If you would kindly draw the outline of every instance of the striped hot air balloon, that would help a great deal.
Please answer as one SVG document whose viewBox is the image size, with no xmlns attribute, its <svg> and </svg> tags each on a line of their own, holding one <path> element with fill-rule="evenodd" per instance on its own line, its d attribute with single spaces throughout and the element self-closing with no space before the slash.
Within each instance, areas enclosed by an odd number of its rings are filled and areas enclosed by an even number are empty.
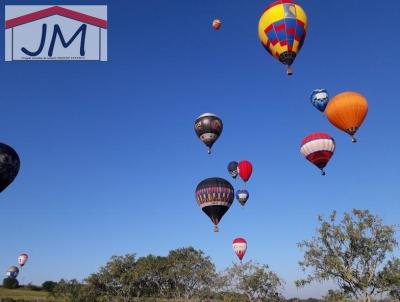
<svg viewBox="0 0 400 302">
<path fill-rule="evenodd" d="M 284 64 L 288 66 L 287 71 L 288 76 L 292 74 L 291 66 L 294 61 L 304 42 L 306 36 L 307 26 L 307 17 L 301 6 L 300 6 L 292 0 L 278 0 L 268 6 L 263 13 L 259 21 L 258 29 L 259 39 L 266 50 L 274 57 Z"/>
<path fill-rule="evenodd" d="M 232 246 L 235 253 L 239 259 L 241 262 L 247 250 L 247 242 L 244 238 L 240 238 L 240 237 L 233 240 Z"/>
<path fill-rule="evenodd" d="M 210 218 L 214 225 L 214 231 L 218 233 L 218 225 L 223 216 L 227 212 L 231 205 L 234 199 L 234 189 L 232 185 L 226 180 L 222 178 L 213 177 L 215 178 L 208 178 L 200 182 L 197 187 L 195 192 L 196 198 L 198 204 L 206 215 Z"/>
<path fill-rule="evenodd" d="M 327 164 L 333 155 L 336 147 L 334 139 L 329 135 L 325 133 L 320 132 L 316 132 L 307 136 L 302 140 L 301 144 L 300 151 L 306 158 L 309 161 L 320 169 L 323 175 L 325 175 L 324 169 Z"/>
</svg>

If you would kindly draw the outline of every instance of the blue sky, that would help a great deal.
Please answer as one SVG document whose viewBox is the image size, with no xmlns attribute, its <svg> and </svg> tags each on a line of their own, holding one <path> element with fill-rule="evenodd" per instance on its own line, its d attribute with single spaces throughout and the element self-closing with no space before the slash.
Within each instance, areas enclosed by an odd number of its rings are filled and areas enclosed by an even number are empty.
<svg viewBox="0 0 400 302">
<path fill-rule="evenodd" d="M 394 31 L 398 26 L 400 2 L 393 0 L 382 4 L 376 1 L 300 1 L 309 18 L 308 37 L 294 65 L 294 75 L 287 78 L 284 66 L 272 59 L 259 43 L 257 32 L 258 17 L 270 1 L 195 0 L 137 0 L 133 1 L 92 1 L 93 4 L 108 4 L 108 62 L 0 62 L 1 98 L 0 141 L 13 146 L 21 157 L 21 170 L 14 183 L 0 195 L 2 242 L 0 251 L 0 272 L 15 264 L 19 252 L 28 252 L 31 258 L 20 276 L 20 281 L 37 283 L 64 278 L 83 278 L 94 272 L 112 256 L 129 253 L 166 255 L 171 249 L 190 245 L 203 250 L 222 269 L 237 261 L 230 243 L 237 236 L 246 237 L 249 246 L 245 259 L 266 263 L 286 280 L 285 295 L 305 297 L 322 295 L 331 286 L 316 284 L 299 291 L 295 288 L 292 281 L 304 276 L 297 264 L 302 255 L 295 243 L 313 236 L 319 214 L 329 214 L 334 208 L 341 213 L 356 208 L 369 209 L 383 218 L 386 223 L 396 224 L 400 213 L 398 175 L 400 161 L 395 152 L 400 148 L 397 92 L 399 63 L 396 52 L 400 43 Z M 208 218 L 196 204 L 193 190 L 202 179 L 215 176 L 230 178 L 225 168 L 229 161 L 247 159 L 253 163 L 254 172 L 247 186 L 251 196 L 244 210 L 236 201 L 220 223 L 220 232 L 215 234 Z M 358 134 L 358 144 L 352 144 L 349 137 L 332 126 L 309 102 L 310 91 L 321 86 L 333 95 L 346 90 L 358 91 L 365 95 L 369 103 L 370 113 Z M 326 178 L 299 154 L 301 138 L 315 131 L 329 132 L 336 140 L 337 150 L 328 167 Z M 211 157 L 193 132 L 193 121 L 203 112 L 214 112 L 224 120 L 224 130 Z M 221 18 L 223 25 L 220 31 L 213 31 L 209 26 L 215 17 Z M 26 4 L 67 4 L 60 1 L 42 2 L 33 0 Z M 4 57 L 4 40 L 0 39 L 0 57 Z M 231 181 L 236 189 L 243 188 L 243 182 Z M 87 4 L 82 1 L 70 1 L 68 4 Z"/>
</svg>

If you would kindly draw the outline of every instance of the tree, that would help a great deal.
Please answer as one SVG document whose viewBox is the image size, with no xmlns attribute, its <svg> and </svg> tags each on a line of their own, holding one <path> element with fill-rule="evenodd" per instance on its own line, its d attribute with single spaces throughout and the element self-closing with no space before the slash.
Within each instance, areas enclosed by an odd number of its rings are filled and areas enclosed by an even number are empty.
<svg viewBox="0 0 400 302">
<path fill-rule="evenodd" d="M 388 255 L 398 245 L 395 236 L 395 226 L 385 225 L 379 217 L 373 215 L 368 211 L 354 209 L 351 213 L 345 213 L 343 219 L 337 224 L 336 212 L 332 212 L 328 220 L 319 215 L 320 225 L 317 230 L 317 235 L 310 240 L 306 240 L 298 244 L 300 248 L 304 250 L 304 259 L 299 263 L 302 270 L 313 269 L 305 279 L 296 281 L 296 286 L 301 287 L 314 281 L 320 281 L 332 280 L 336 282 L 340 290 L 364 302 L 370 302 L 373 295 L 386 291 L 387 287 L 379 276 L 379 270 L 385 262 Z"/>
<path fill-rule="evenodd" d="M 225 275 L 227 279 L 228 290 L 242 294 L 246 296 L 249 301 L 266 301 L 270 302 L 283 300 L 282 299 L 280 292 L 282 285 L 282 281 L 277 274 L 269 270 L 268 265 L 263 265 L 251 261 L 241 264 L 235 264 L 226 270 Z"/>
<path fill-rule="evenodd" d="M 126 302 L 131 301 L 132 297 L 135 297 L 137 289 L 132 275 L 136 265 L 136 258 L 135 254 L 129 254 L 124 256 L 112 256 L 109 262 L 103 267 L 101 267 L 99 272 L 90 275 L 85 281 L 91 290 L 95 291 L 97 296 L 109 301 L 122 301 Z"/>
<path fill-rule="evenodd" d="M 343 291 L 337 290 L 329 290 L 326 296 L 323 297 L 323 299 L 327 302 L 347 302 L 351 301 L 348 299 L 350 299 L 349 295 L 344 293 Z"/>
<path fill-rule="evenodd" d="M 57 284 L 56 282 L 52 281 L 46 281 L 42 283 L 42 287 L 45 291 L 50 292 L 52 292 Z"/>
<path fill-rule="evenodd" d="M 379 276 L 381 283 L 383 283 L 390 297 L 395 301 L 400 301 L 400 259 L 396 258 L 389 261 L 388 262 L 382 271 Z"/>
<path fill-rule="evenodd" d="M 173 297 L 179 299 L 183 298 L 188 299 L 200 294 L 209 293 L 211 296 L 211 287 L 216 276 L 215 267 L 210 258 L 205 256 L 201 250 L 196 250 L 192 247 L 182 248 L 170 251 L 167 257 L 167 263 L 168 267 L 167 278 L 172 283 L 171 285 Z"/>
<path fill-rule="evenodd" d="M 9 289 L 15 289 L 19 287 L 19 283 L 17 279 L 15 278 L 8 277 L 4 279 L 3 280 L 3 287 Z"/>
</svg>

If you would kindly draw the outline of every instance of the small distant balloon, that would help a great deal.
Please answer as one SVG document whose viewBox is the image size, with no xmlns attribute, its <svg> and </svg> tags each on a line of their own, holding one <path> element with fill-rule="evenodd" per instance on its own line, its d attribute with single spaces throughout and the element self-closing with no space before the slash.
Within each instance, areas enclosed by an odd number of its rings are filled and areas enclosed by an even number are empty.
<svg viewBox="0 0 400 302">
<path fill-rule="evenodd" d="M 212 26 L 215 30 L 219 30 L 221 28 L 222 24 L 221 20 L 219 19 L 214 19 L 212 22 Z"/>
<path fill-rule="evenodd" d="M 238 172 L 237 168 L 238 166 L 238 162 L 234 161 L 231 161 L 228 165 L 228 167 L 227 168 L 229 173 L 232 177 L 232 178 L 236 179 L 237 175 L 238 177 Z"/>
<path fill-rule="evenodd" d="M 329 97 L 328 93 L 326 89 L 316 89 L 311 93 L 310 100 L 313 106 L 319 110 L 319 111 L 324 112 L 326 107 L 327 106 L 329 101 Z"/>
<path fill-rule="evenodd" d="M 199 138 L 208 148 L 208 153 L 211 154 L 211 149 L 213 145 L 217 140 L 221 134 L 223 129 L 223 124 L 221 119 L 216 115 L 212 113 L 204 113 L 197 118 L 195 122 L 194 128 L 196 133 Z"/>
<path fill-rule="evenodd" d="M 236 198 L 241 205 L 244 206 L 249 198 L 249 192 L 246 190 L 237 190 L 236 193 Z"/>
<path fill-rule="evenodd" d="M 244 182 L 247 182 L 251 176 L 253 168 L 251 163 L 249 161 L 245 160 L 239 162 L 238 167 L 239 176 L 241 177 Z"/>
<path fill-rule="evenodd" d="M 18 274 L 19 274 L 19 270 L 18 267 L 14 266 L 12 266 L 8 268 L 6 275 L 11 278 L 17 278 Z"/>
<path fill-rule="evenodd" d="M 323 175 L 325 175 L 324 169 L 333 155 L 336 147 L 334 139 L 328 134 L 319 132 L 308 135 L 304 138 L 301 143 L 300 151 L 305 158 L 320 169 Z"/>
<path fill-rule="evenodd" d="M 18 263 L 21 269 L 24 266 L 28 259 L 28 254 L 24 253 L 23 253 L 19 255 L 18 258 Z"/>
<path fill-rule="evenodd" d="M 243 238 L 237 238 L 233 240 L 232 246 L 235 253 L 241 262 L 247 250 L 247 241 Z"/>
</svg>

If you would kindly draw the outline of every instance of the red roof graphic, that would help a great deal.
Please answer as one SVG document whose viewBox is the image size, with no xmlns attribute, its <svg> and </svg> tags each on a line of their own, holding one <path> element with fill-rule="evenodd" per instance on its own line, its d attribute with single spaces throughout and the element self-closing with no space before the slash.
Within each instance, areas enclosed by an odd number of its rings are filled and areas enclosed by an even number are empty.
<svg viewBox="0 0 400 302">
<path fill-rule="evenodd" d="M 6 29 L 31 22 L 36 21 L 40 19 L 55 15 L 58 15 L 72 19 L 99 27 L 103 28 L 107 28 L 107 20 L 105 20 L 85 14 L 65 8 L 58 6 L 53 6 L 48 8 L 17 17 L 12 19 L 6 20 L 5 25 Z"/>
</svg>

